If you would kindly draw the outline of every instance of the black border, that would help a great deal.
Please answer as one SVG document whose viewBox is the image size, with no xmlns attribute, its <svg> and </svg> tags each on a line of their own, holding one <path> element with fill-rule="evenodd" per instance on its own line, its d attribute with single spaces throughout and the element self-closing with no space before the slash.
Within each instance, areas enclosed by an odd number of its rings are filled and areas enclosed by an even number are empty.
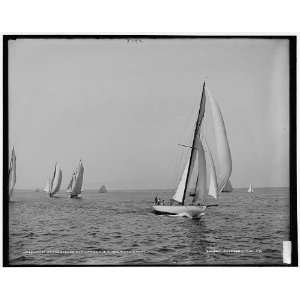
<svg viewBox="0 0 300 300">
<path fill-rule="evenodd" d="M 296 138 L 297 136 L 296 119 L 296 87 L 297 71 L 296 67 L 297 59 L 297 36 L 279 35 L 182 35 L 120 35 L 68 35 L 63 34 L 59 35 L 3 35 L 3 267 L 100 267 L 146 267 L 150 266 L 159 267 L 196 267 L 200 266 L 209 267 L 219 266 L 232 267 L 255 267 L 259 266 L 266 267 L 293 267 L 298 266 L 298 247 L 297 224 L 297 156 Z M 174 265 L 164 264 L 143 264 L 139 265 L 129 264 L 117 265 L 119 264 L 99 265 L 69 265 L 51 264 L 39 265 L 35 264 L 25 265 L 19 264 L 9 265 L 9 198 L 8 183 L 9 145 L 8 134 L 9 130 L 8 115 L 8 88 L 9 84 L 8 79 L 8 57 L 9 53 L 8 48 L 9 41 L 17 39 L 284 39 L 289 41 L 289 70 L 290 82 L 289 86 L 290 98 L 290 191 L 290 240 L 292 243 L 292 261 L 290 265 L 274 264 L 214 264 L 210 265 L 198 264 L 190 265 L 178 264 Z"/>
</svg>

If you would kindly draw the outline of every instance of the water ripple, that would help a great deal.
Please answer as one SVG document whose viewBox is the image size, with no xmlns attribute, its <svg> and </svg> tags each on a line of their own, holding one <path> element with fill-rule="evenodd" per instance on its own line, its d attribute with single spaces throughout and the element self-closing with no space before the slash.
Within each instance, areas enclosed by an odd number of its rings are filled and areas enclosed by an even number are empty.
<svg viewBox="0 0 300 300">
<path fill-rule="evenodd" d="M 40 265 L 51 264 L 83 264 L 128 264 L 135 265 L 168 264 L 172 265 L 211 264 L 282 264 L 282 240 L 288 240 L 289 230 L 289 189 L 262 189 L 252 198 L 244 190 L 236 190 L 230 194 L 222 195 L 218 207 L 210 208 L 202 219 L 196 220 L 155 215 L 151 210 L 153 191 L 113 192 L 103 195 L 92 192 L 84 192 L 82 200 L 70 199 L 61 194 L 56 199 L 48 199 L 43 193 L 27 191 L 17 191 L 9 205 L 10 261 L 11 265 L 34 264 Z M 170 191 L 163 193 L 168 197 L 172 195 Z"/>
</svg>

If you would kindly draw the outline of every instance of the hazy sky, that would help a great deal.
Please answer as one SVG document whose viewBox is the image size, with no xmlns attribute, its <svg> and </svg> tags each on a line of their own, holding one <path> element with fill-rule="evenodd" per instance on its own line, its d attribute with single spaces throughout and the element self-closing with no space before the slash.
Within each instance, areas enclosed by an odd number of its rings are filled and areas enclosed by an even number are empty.
<svg viewBox="0 0 300 300">
<path fill-rule="evenodd" d="M 180 171 L 178 160 L 183 149 L 177 146 L 183 139 L 194 120 L 200 101 L 202 85 L 204 79 L 221 108 L 226 125 L 233 161 L 232 183 L 234 187 L 244 187 L 251 183 L 255 186 L 289 186 L 289 103 L 288 42 L 283 40 L 212 39 L 184 40 L 177 39 L 143 40 L 137 43 L 124 40 L 18 40 L 9 42 L 9 126 L 10 149 L 14 144 L 17 158 L 17 188 L 32 188 L 43 187 L 57 160 L 63 171 L 63 189 L 67 184 L 73 170 L 81 157 L 85 168 L 84 188 L 97 188 L 104 183 L 110 188 L 129 189 L 174 188 Z"/>
</svg>

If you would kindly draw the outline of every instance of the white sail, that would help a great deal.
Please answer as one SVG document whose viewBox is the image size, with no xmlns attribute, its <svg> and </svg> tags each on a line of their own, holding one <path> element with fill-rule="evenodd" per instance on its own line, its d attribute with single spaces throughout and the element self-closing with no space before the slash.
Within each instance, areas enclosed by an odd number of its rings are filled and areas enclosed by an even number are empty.
<svg viewBox="0 0 300 300">
<path fill-rule="evenodd" d="M 77 196 L 82 193 L 81 192 L 82 187 L 83 179 L 84 168 L 81 161 L 80 160 L 79 165 L 76 171 L 75 178 L 74 176 L 73 184 L 71 192 L 70 191 L 71 196 Z"/>
<path fill-rule="evenodd" d="M 16 183 L 16 157 L 15 152 L 13 147 L 12 151 L 10 163 L 9 170 L 9 194 L 11 197 Z"/>
<path fill-rule="evenodd" d="M 208 195 L 209 195 L 217 199 L 218 195 L 217 184 L 217 180 L 216 171 L 212 155 L 207 143 L 204 137 L 201 138 L 204 148 L 204 150 L 206 154 L 206 159 L 208 162 L 209 181 Z"/>
<path fill-rule="evenodd" d="M 48 193 L 50 192 L 50 177 L 46 184 L 44 189 L 42 190 Z"/>
<path fill-rule="evenodd" d="M 197 140 L 194 145 L 197 150 L 198 164 L 198 175 L 196 184 L 195 195 L 193 199 L 193 204 L 197 202 L 204 202 L 205 198 L 207 195 L 207 186 L 206 169 L 206 165 L 205 154 L 202 143 L 199 137 Z"/>
<path fill-rule="evenodd" d="M 172 198 L 174 200 L 181 203 L 183 200 L 184 193 L 185 187 L 188 171 L 189 164 L 190 160 L 189 159 L 186 165 L 182 175 L 180 181 L 178 185 L 175 193 Z"/>
<path fill-rule="evenodd" d="M 221 111 L 217 103 L 212 96 L 207 87 L 205 87 L 205 91 L 211 108 L 213 119 L 214 128 L 216 140 L 216 144 L 218 157 L 219 166 L 218 173 L 218 192 L 221 192 L 228 181 L 232 171 L 232 162 L 230 150 L 226 132 L 225 124 L 222 116 Z"/>
<path fill-rule="evenodd" d="M 69 194 L 72 190 L 74 180 L 75 176 L 75 171 L 72 175 L 71 179 L 67 187 L 67 191 Z"/>
<path fill-rule="evenodd" d="M 52 182 L 51 191 L 51 195 L 53 195 L 57 193 L 60 189 L 61 184 L 62 180 L 62 172 L 61 168 L 57 165 L 55 167 L 55 171 L 54 176 Z"/>
<path fill-rule="evenodd" d="M 248 189 L 248 192 L 251 193 L 255 192 L 254 191 L 253 186 L 252 188 L 252 184 L 251 183 Z"/>
<path fill-rule="evenodd" d="M 230 180 L 228 180 L 225 186 L 222 191 L 223 192 L 232 192 L 233 190 L 233 188 Z"/>
<path fill-rule="evenodd" d="M 44 191 L 50 195 L 50 197 L 56 194 L 59 190 L 61 185 L 62 179 L 62 171 L 58 164 L 55 164 L 54 172 L 53 173 L 49 178 L 44 189 L 42 190 Z"/>
</svg>

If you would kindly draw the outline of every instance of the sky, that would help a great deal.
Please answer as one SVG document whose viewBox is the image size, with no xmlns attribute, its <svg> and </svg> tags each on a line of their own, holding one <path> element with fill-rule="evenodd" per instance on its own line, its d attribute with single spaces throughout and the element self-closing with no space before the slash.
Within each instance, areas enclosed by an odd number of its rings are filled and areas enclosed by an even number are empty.
<svg viewBox="0 0 300 300">
<path fill-rule="evenodd" d="M 183 142 L 186 135 L 191 134 L 201 97 L 202 85 L 204 80 L 221 108 L 226 127 L 233 163 L 231 181 L 234 187 L 247 187 L 251 182 L 254 187 L 289 187 L 289 91 L 288 40 L 239 39 L 143 39 L 139 41 L 120 39 L 83 40 L 45 39 L 19 40 L 9 41 L 9 148 L 15 147 L 17 159 L 17 189 L 30 188 L 43 188 L 57 161 L 63 170 L 63 189 L 67 185 L 73 170 L 81 158 L 85 167 L 84 188 L 98 188 L 105 183 L 109 189 L 154 189 L 175 188 L 181 170 L 180 161 L 183 149 L 176 144 Z"/>
</svg>

